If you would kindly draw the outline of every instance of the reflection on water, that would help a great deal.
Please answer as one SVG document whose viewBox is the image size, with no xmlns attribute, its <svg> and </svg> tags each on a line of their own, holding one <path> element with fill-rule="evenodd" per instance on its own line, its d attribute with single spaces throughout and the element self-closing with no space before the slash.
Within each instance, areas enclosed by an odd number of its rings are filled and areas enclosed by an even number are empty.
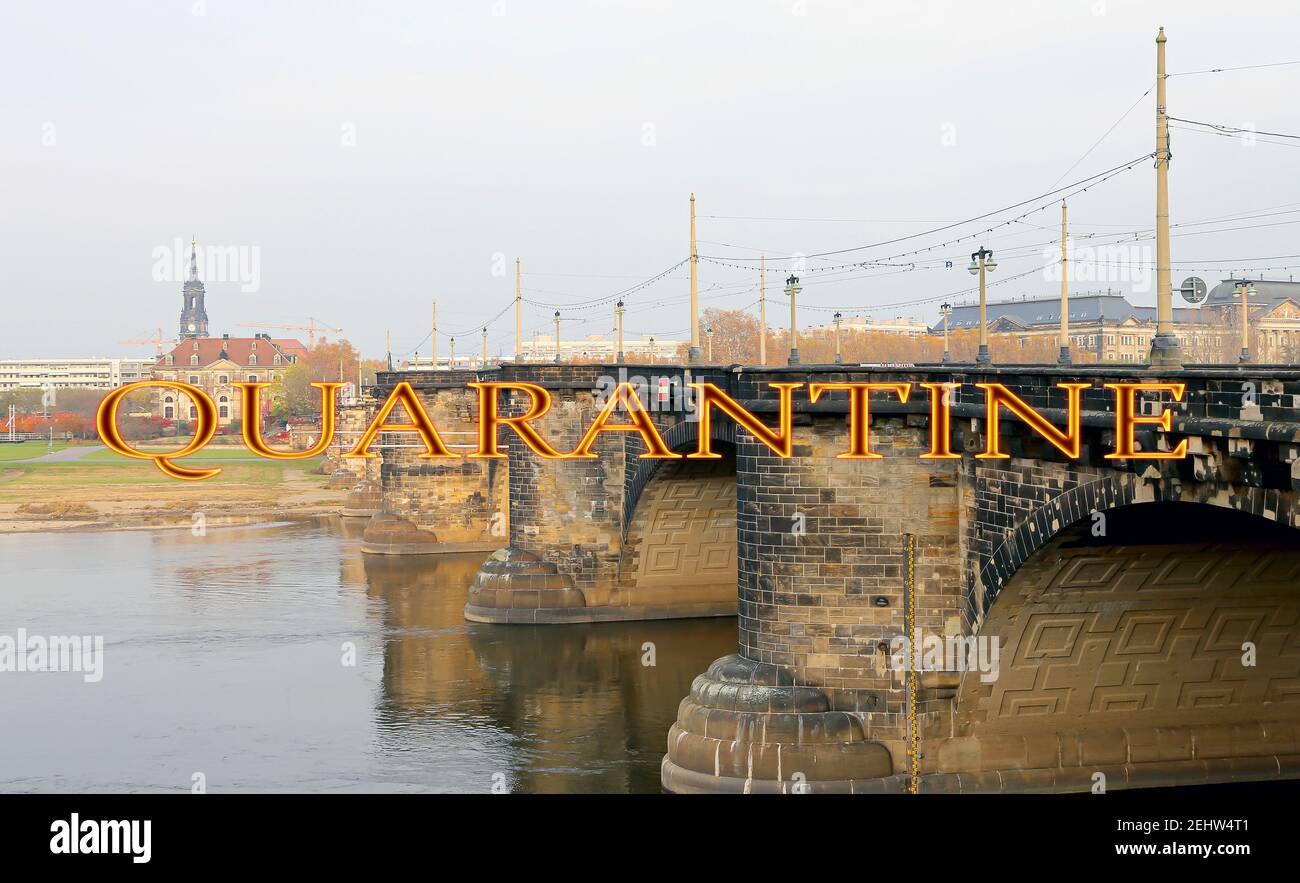
<svg viewBox="0 0 1300 883">
<path fill-rule="evenodd" d="M 666 734 L 692 678 L 737 644 L 733 619 L 537 627 L 470 624 L 461 618 L 467 587 L 483 556 L 397 558 L 360 555 L 357 521 L 210 530 L 204 538 L 182 531 L 66 533 L 0 537 L 0 634 L 103 635 L 105 647 L 104 678 L 88 684 L 76 673 L 0 673 L 0 703 L 9 725 L 0 748 L 0 791 L 188 790 L 199 772 L 211 791 L 421 790 L 483 792 L 499 784 L 512 791 L 657 792 Z M 641 665 L 646 643 L 654 644 L 655 667 Z M 355 647 L 355 665 L 343 664 L 349 647 Z"/>
</svg>

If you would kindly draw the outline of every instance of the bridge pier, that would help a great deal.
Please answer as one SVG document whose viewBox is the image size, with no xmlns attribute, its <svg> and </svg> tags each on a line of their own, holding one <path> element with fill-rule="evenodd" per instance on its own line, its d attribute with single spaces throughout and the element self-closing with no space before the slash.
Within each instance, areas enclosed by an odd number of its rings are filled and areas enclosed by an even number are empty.
<svg viewBox="0 0 1300 883">
<path fill-rule="evenodd" d="M 408 555 L 493 551 L 505 541 L 509 519 L 507 466 L 503 461 L 468 459 L 446 460 L 420 459 L 424 446 L 409 433 L 381 433 L 373 449 L 380 457 L 369 461 L 378 472 L 378 507 L 363 533 L 362 551 L 371 554 Z M 477 392 L 466 384 L 491 377 L 493 372 L 455 371 L 407 371 L 379 373 L 369 416 L 400 381 L 410 383 L 450 450 L 463 456 L 477 447 Z M 399 406 L 389 422 L 406 420 Z"/>
<path fill-rule="evenodd" d="M 930 632 L 965 630 L 958 594 L 943 589 L 960 585 L 959 542 L 960 500 L 954 461 L 918 460 L 928 447 L 927 430 L 902 416 L 878 419 L 871 426 L 874 448 L 886 456 L 881 460 L 846 460 L 835 457 L 849 446 L 845 417 L 835 414 L 797 427 L 794 457 L 783 460 L 747 436 L 738 441 L 740 653 L 720 659 L 695 681 L 670 733 L 663 771 L 664 787 L 676 791 L 785 792 L 796 786 L 815 791 L 862 791 L 900 767 L 906 751 L 903 683 L 887 663 L 889 641 L 906 630 L 904 536 L 915 537 L 918 625 Z"/>
<path fill-rule="evenodd" d="M 347 489 L 347 494 L 339 514 L 346 518 L 371 518 L 380 507 L 379 488 L 380 484 L 379 465 L 378 461 L 343 458 L 342 454 L 347 452 L 368 423 L 375 404 L 362 395 L 356 402 L 337 408 L 337 423 L 334 437 L 321 466 L 321 471 L 329 476 L 327 486 L 332 489 Z"/>
<path fill-rule="evenodd" d="M 508 546 L 493 553 L 471 584 L 465 615 L 470 621 L 502 623 L 588 622 L 735 615 L 734 459 L 716 463 L 639 460 L 645 450 L 638 435 L 627 433 L 603 433 L 595 446 L 596 459 L 545 460 L 528 451 L 503 429 L 508 445 L 510 518 Z M 551 410 L 532 424 L 559 451 L 573 450 L 616 382 L 639 376 L 653 392 L 646 404 L 673 450 L 695 449 L 694 426 L 678 395 L 658 401 L 658 377 L 668 378 L 665 387 L 679 392 L 695 375 L 680 366 L 505 365 L 499 379 L 526 381 L 546 388 L 552 399 Z M 531 399 L 523 393 L 510 393 L 502 399 L 502 413 L 523 414 Z"/>
</svg>

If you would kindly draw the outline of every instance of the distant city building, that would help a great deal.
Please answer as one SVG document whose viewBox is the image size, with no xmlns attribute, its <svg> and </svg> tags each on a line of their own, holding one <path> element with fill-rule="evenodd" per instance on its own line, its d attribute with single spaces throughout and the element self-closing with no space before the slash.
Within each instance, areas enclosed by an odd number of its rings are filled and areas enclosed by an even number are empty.
<svg viewBox="0 0 1300 883">
<path fill-rule="evenodd" d="M 481 367 L 482 356 L 480 352 L 466 355 L 457 353 L 454 367 L 449 354 L 439 354 L 435 365 L 431 357 L 422 357 L 417 354 L 410 359 L 400 360 L 394 360 L 394 369 L 399 370 L 453 370 L 473 370 Z M 488 364 L 495 364 L 496 360 L 490 359 Z"/>
<path fill-rule="evenodd" d="M 8 360 L 0 361 L 0 390 L 24 388 L 49 388 L 60 389 L 85 388 L 106 390 L 150 378 L 154 361 L 150 359 L 116 358 L 96 358 L 92 359 L 52 359 Z"/>
<path fill-rule="evenodd" d="M 879 319 L 874 317 L 857 315 L 843 317 L 840 325 L 841 333 L 863 332 L 895 334 L 913 337 L 923 336 L 930 332 L 929 326 L 923 320 L 899 316 L 891 319 Z M 834 323 L 829 323 L 805 329 L 810 332 L 834 332 Z"/>
<path fill-rule="evenodd" d="M 284 341 L 285 346 L 263 333 L 250 338 L 233 338 L 228 335 L 218 338 L 194 338 L 183 340 L 170 351 L 162 355 L 152 367 L 155 379 L 178 381 L 200 388 L 216 403 L 219 425 L 224 426 L 240 418 L 240 391 L 231 385 L 237 382 L 277 382 L 286 370 L 308 351 L 299 341 Z M 164 419 L 191 420 L 197 416 L 194 405 L 182 394 L 166 389 L 157 391 L 153 406 L 154 415 Z"/>
<path fill-rule="evenodd" d="M 192 248 L 189 278 L 184 282 L 182 291 L 183 305 L 180 317 L 180 326 L 179 335 L 181 339 L 198 338 L 205 338 L 209 337 L 208 326 L 208 318 L 205 307 L 205 286 L 198 278 L 196 241 L 192 239 Z"/>
<path fill-rule="evenodd" d="M 598 336 L 591 336 L 575 340 L 560 339 L 560 353 L 562 361 L 595 362 L 612 362 L 617 358 L 616 341 Z M 639 339 L 624 339 L 624 359 L 630 362 L 651 360 L 652 356 L 655 361 L 671 361 L 676 359 L 679 347 L 684 343 L 679 340 L 663 340 L 646 335 Z M 554 336 L 538 336 L 525 341 L 518 361 L 529 363 L 547 363 L 555 361 L 556 349 Z M 436 370 L 473 370 L 483 367 L 482 349 L 456 353 L 454 367 L 451 362 L 451 354 L 440 352 L 437 358 Z M 399 370 L 429 370 L 434 367 L 432 356 L 417 356 L 395 364 Z M 491 366 L 503 362 L 516 361 L 513 356 L 489 356 L 487 365 Z"/>
<path fill-rule="evenodd" d="M 617 341 L 606 337 L 591 336 L 575 340 L 560 339 L 559 353 L 562 361 L 595 362 L 613 362 L 617 356 Z M 644 335 L 636 339 L 625 337 L 623 344 L 624 360 L 630 362 L 675 360 L 683 341 Z M 525 341 L 518 361 L 535 363 L 554 362 L 556 354 L 556 342 L 554 336 L 539 336 Z"/>
<path fill-rule="evenodd" d="M 1234 296 L 1242 282 L 1247 282 L 1255 292 L 1250 298 L 1251 361 L 1295 364 L 1300 361 L 1300 283 L 1293 280 L 1248 280 L 1229 277 L 1213 287 L 1202 307 L 1215 315 L 1223 336 L 1229 341 L 1229 348 L 1234 354 L 1240 345 L 1240 298 Z"/>
<path fill-rule="evenodd" d="M 1073 350 L 1094 353 L 1100 361 L 1141 363 L 1147 359 L 1156 324 L 1156 307 L 1132 305 L 1121 293 L 1111 292 L 1070 294 L 1069 341 Z M 1192 363 L 1217 363 L 1234 361 L 1239 345 L 1239 299 L 1232 296 L 1240 280 L 1230 278 L 1217 284 L 1200 307 L 1174 307 L 1174 330 L 1181 342 L 1185 361 Z M 1252 280 L 1256 292 L 1251 306 L 1252 361 L 1294 363 L 1300 353 L 1300 282 Z M 1050 346 L 1059 347 L 1060 303 L 1059 295 L 988 303 L 989 334 L 1018 337 L 1022 348 L 1035 341 L 1050 341 Z M 950 331 L 978 329 L 978 303 L 954 306 L 949 322 Z M 943 334 L 942 316 L 930 328 L 930 334 Z"/>
</svg>

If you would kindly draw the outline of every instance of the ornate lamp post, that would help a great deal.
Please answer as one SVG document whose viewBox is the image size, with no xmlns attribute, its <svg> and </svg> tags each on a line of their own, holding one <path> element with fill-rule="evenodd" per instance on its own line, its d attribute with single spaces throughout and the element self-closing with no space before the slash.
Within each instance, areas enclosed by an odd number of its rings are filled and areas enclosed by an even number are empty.
<svg viewBox="0 0 1300 883">
<path fill-rule="evenodd" d="M 790 300 L 790 347 L 788 365 L 799 365 L 797 318 L 796 298 L 801 289 L 798 276 L 792 275 L 787 278 L 787 283 L 785 291 Z"/>
<path fill-rule="evenodd" d="M 833 317 L 834 332 L 835 352 L 834 360 L 835 364 L 842 364 L 841 341 L 841 333 L 842 315 L 838 310 Z"/>
<path fill-rule="evenodd" d="M 652 335 L 649 340 L 650 364 L 655 364 L 655 358 L 656 354 L 655 347 L 655 339 Z"/>
<path fill-rule="evenodd" d="M 554 361 L 557 365 L 561 363 L 560 319 L 560 313 L 557 309 L 554 314 L 555 336 L 555 352 Z"/>
<path fill-rule="evenodd" d="M 971 256 L 971 263 L 968 268 L 970 274 L 979 276 L 979 319 L 980 329 L 979 346 L 976 358 L 976 363 L 987 364 L 991 362 L 988 341 L 986 291 L 986 273 L 995 271 L 997 267 L 992 251 L 982 247 Z"/>
<path fill-rule="evenodd" d="M 943 328 L 944 340 L 942 362 L 946 363 L 950 362 L 949 345 L 949 324 L 952 307 L 952 303 L 946 302 L 940 305 L 943 319 Z"/>
<path fill-rule="evenodd" d="M 618 300 L 616 307 L 617 343 L 617 362 L 624 363 L 623 338 L 623 317 L 625 309 L 623 300 Z"/>
<path fill-rule="evenodd" d="M 705 332 L 707 344 L 707 360 L 709 364 L 713 363 L 712 343 L 713 337 L 713 330 L 711 324 L 705 324 Z"/>
</svg>

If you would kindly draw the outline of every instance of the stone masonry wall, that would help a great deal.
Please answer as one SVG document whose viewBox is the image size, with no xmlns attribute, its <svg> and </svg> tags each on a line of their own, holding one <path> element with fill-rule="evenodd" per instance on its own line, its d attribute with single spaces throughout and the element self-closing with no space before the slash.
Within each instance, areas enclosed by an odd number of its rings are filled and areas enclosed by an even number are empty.
<svg viewBox="0 0 1300 883">
<path fill-rule="evenodd" d="M 508 467 L 505 460 L 471 459 L 465 456 L 477 450 L 478 392 L 465 384 L 480 379 L 474 371 L 382 373 L 378 396 L 386 396 L 398 379 L 411 382 L 446 446 L 463 458 L 455 460 L 420 458 L 425 449 L 414 432 L 381 433 L 372 449 L 379 453 L 383 512 L 406 520 L 420 530 L 433 535 L 440 544 L 456 546 L 468 544 L 481 549 L 506 545 L 509 521 L 508 492 Z M 392 424 L 409 419 L 399 406 L 387 420 Z"/>
<path fill-rule="evenodd" d="M 351 449 L 368 424 L 376 404 L 370 398 L 364 398 L 352 404 L 339 406 L 337 410 L 335 435 L 322 463 L 322 471 L 331 475 L 343 473 L 347 478 L 341 475 L 337 482 L 341 487 L 343 482 L 350 479 L 352 483 L 366 479 L 379 480 L 379 462 L 374 460 L 349 459 L 342 456 Z"/>
<path fill-rule="evenodd" d="M 508 429 L 501 432 L 508 451 L 510 474 L 510 545 L 553 563 L 587 598 L 587 606 L 600 605 L 617 575 L 621 531 L 624 470 L 624 439 L 618 434 L 603 434 L 593 449 L 596 460 L 546 460 L 527 450 Z M 595 393 L 606 370 L 598 366 L 531 365 L 502 367 L 501 380 L 520 380 L 546 387 L 552 396 L 552 410 L 531 424 L 559 451 L 573 450 L 598 409 Z M 515 415 L 526 412 L 530 397 L 512 393 L 502 401 L 502 412 Z"/>
<path fill-rule="evenodd" d="M 743 432 L 738 444 L 740 653 L 753 661 L 789 667 L 798 683 L 822 688 L 837 710 L 893 714 L 903 710 L 895 672 L 889 671 L 886 648 L 892 638 L 905 634 L 904 578 L 905 534 L 915 534 L 917 613 L 919 627 L 931 632 L 960 631 L 957 588 L 961 585 L 956 469 L 952 461 L 917 460 L 928 447 L 926 432 L 896 417 L 873 421 L 873 449 L 885 455 L 884 460 L 842 460 L 835 457 L 849 446 L 846 418 L 820 418 L 798 429 L 793 458 L 784 461 Z"/>
</svg>

